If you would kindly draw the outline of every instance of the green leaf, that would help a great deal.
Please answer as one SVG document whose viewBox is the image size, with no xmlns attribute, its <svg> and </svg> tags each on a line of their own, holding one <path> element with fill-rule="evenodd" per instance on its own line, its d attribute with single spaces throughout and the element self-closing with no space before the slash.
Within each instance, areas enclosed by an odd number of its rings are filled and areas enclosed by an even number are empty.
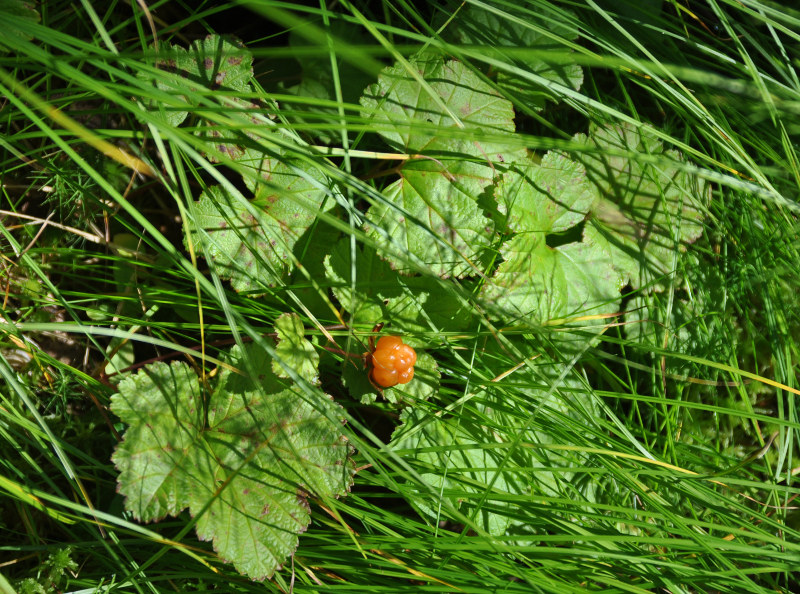
<svg viewBox="0 0 800 594">
<path fill-rule="evenodd" d="M 192 481 L 182 466 L 186 464 L 186 453 L 203 429 L 203 405 L 198 379 L 193 370 L 183 363 L 166 364 L 158 362 L 148 366 L 120 383 L 119 392 L 111 397 L 111 410 L 130 426 L 112 458 L 120 472 L 119 485 L 126 498 L 126 507 L 140 519 L 147 521 L 158 520 L 167 515 L 177 515 L 185 506 L 185 494 Z M 138 452 L 142 444 L 147 444 L 155 439 L 155 449 L 151 455 Z"/>
<path fill-rule="evenodd" d="M 256 143 L 265 140 L 254 135 L 250 130 L 256 127 L 264 127 L 263 116 L 273 119 L 277 116 L 265 102 L 233 97 L 225 99 L 224 115 L 228 118 L 235 120 L 233 124 L 228 123 L 220 124 L 213 120 L 203 119 L 202 124 L 195 127 L 195 135 L 203 139 L 208 143 L 206 148 L 201 152 L 211 162 L 217 163 L 223 160 L 219 155 L 224 155 L 234 161 L 239 161 L 248 166 L 261 168 L 264 157 L 263 151 L 253 147 Z M 244 179 L 246 184 L 251 178 L 245 175 Z"/>
<path fill-rule="evenodd" d="M 293 387 L 284 388 L 270 372 L 269 357 L 253 345 L 244 350 L 237 347 L 231 350 L 230 363 L 241 371 L 251 368 L 260 372 L 256 378 L 226 368 L 220 373 L 208 398 L 206 419 L 200 381 L 192 369 L 184 363 L 153 363 L 119 384 L 119 392 L 111 397 L 111 409 L 129 426 L 112 459 L 120 472 L 118 489 L 125 497 L 125 507 L 139 520 L 150 521 L 177 514 L 187 508 L 196 520 L 196 531 L 200 540 L 211 540 L 220 558 L 232 561 L 238 570 L 256 580 L 271 576 L 297 547 L 298 537 L 311 522 L 307 497 L 337 497 L 348 493 L 355 470 L 349 458 L 351 449 L 341 432 L 340 409 L 326 396 L 309 402 L 309 395 Z"/>
<path fill-rule="evenodd" d="M 678 152 L 664 149 L 662 143 L 651 134 L 639 131 L 630 124 L 595 128 L 588 139 L 598 150 L 583 157 L 589 177 L 599 186 L 602 195 L 593 208 L 596 226 L 621 256 L 619 269 L 629 278 L 634 289 L 641 287 L 675 270 L 678 255 L 702 234 L 704 213 L 710 198 L 710 185 L 687 170 L 688 165 Z"/>
<path fill-rule="evenodd" d="M 155 63 L 155 67 L 173 75 L 157 76 L 141 71 L 136 76 L 152 81 L 158 89 L 177 96 L 183 104 L 194 104 L 194 99 L 199 89 L 217 90 L 222 89 L 233 92 L 244 93 L 251 92 L 250 82 L 253 74 L 252 63 L 252 54 L 238 41 L 229 41 L 217 35 L 209 35 L 205 39 L 196 41 L 187 50 L 179 46 L 164 43 L 159 49 Z M 174 127 L 180 125 L 188 115 L 188 110 L 172 109 L 164 110 L 165 121 Z M 158 101 L 149 101 L 149 107 L 154 110 L 164 109 L 164 105 Z"/>
<path fill-rule="evenodd" d="M 506 213 L 509 229 L 517 233 L 499 249 L 503 261 L 492 278 L 482 288 L 481 297 L 500 311 L 500 317 L 514 317 L 539 324 L 558 319 L 615 312 L 617 308 L 624 277 L 615 267 L 613 255 L 603 236 L 591 225 L 586 225 L 582 234 L 582 240 L 554 247 L 547 246 L 547 234 L 569 231 L 582 221 L 596 197 L 595 189 L 588 179 L 582 166 L 557 153 L 549 152 L 538 166 L 529 163 L 527 167 L 506 173 L 498 187 L 499 210 Z"/>
<path fill-rule="evenodd" d="M 335 308 L 329 296 L 328 284 L 325 280 L 326 272 L 324 261 L 331 252 L 331 246 L 335 246 L 342 233 L 333 226 L 324 223 L 318 219 L 301 237 L 294 247 L 294 253 L 298 260 L 289 282 L 296 297 L 314 317 L 326 319 L 330 317 Z"/>
<path fill-rule="evenodd" d="M 291 110 L 297 112 L 307 112 L 307 116 L 297 114 L 294 118 L 296 125 L 306 125 L 309 129 L 308 133 L 319 139 L 324 144 L 330 144 L 341 137 L 322 129 L 315 129 L 321 122 L 333 122 L 338 115 L 338 111 L 329 104 L 333 101 L 330 88 L 321 82 L 304 74 L 303 80 L 299 83 L 286 89 L 287 93 L 303 99 L 298 101 L 282 100 L 281 105 L 284 110 Z"/>
<path fill-rule="evenodd" d="M 407 461 L 414 463 L 421 472 L 421 477 L 434 492 L 457 492 L 459 496 L 451 498 L 451 503 L 469 515 L 475 514 L 474 522 L 492 535 L 504 534 L 511 522 L 505 515 L 462 509 L 473 505 L 480 494 L 489 489 L 495 494 L 518 494 L 525 491 L 525 486 L 512 475 L 498 471 L 504 454 L 503 450 L 483 447 L 486 443 L 497 442 L 488 432 L 472 425 L 467 427 L 448 419 L 427 415 L 421 408 L 406 408 L 401 415 L 402 424 L 397 428 L 389 446 Z M 421 493 L 413 501 L 421 513 L 429 517 L 438 519 L 438 504 Z"/>
<path fill-rule="evenodd" d="M 428 415 L 420 408 L 407 407 L 401 414 L 401 423 L 392 437 L 390 447 L 415 467 L 431 491 L 449 500 L 451 505 L 470 517 L 477 526 L 493 535 L 503 535 L 515 526 L 525 524 L 524 520 L 514 519 L 514 505 L 507 502 L 521 497 L 525 499 L 538 495 L 556 496 L 559 482 L 545 468 L 549 466 L 566 467 L 570 465 L 563 456 L 518 446 L 509 457 L 507 448 L 491 446 L 512 442 L 519 431 L 526 432 L 521 442 L 529 446 L 553 442 L 547 436 L 532 429 L 524 429 L 525 421 L 522 411 L 511 411 L 483 392 L 477 399 L 484 400 L 473 409 L 465 409 L 457 423 L 452 418 Z M 432 497 L 429 492 L 420 492 L 412 501 L 421 514 L 436 520 L 449 516 L 436 496 Z M 559 478 L 568 481 L 572 473 L 561 470 Z"/>
<path fill-rule="evenodd" d="M 264 159 L 263 177 L 271 184 L 258 187 L 256 199 L 249 203 L 240 194 L 232 195 L 220 186 L 213 186 L 206 189 L 194 207 L 196 229 L 192 231 L 192 240 L 203 247 L 205 255 L 213 260 L 221 277 L 231 279 L 233 288 L 239 291 L 253 291 L 262 295 L 264 286 L 276 286 L 293 268 L 292 250 L 297 240 L 314 221 L 323 204 L 326 194 L 321 180 L 316 184 L 311 181 L 318 172 L 301 170 L 300 165 L 269 159 Z"/>
<path fill-rule="evenodd" d="M 482 164 L 466 161 L 449 161 L 445 164 L 429 160 L 416 160 L 405 165 L 400 172 L 401 178 L 384 190 L 383 194 L 387 201 L 373 205 L 366 214 L 370 224 L 365 227 L 382 256 L 389 258 L 395 269 L 408 274 L 414 268 L 399 259 L 408 253 L 419 260 L 431 273 L 444 277 L 461 277 L 482 272 L 481 258 L 494 239 L 492 222 L 478 205 L 478 197 L 493 181 L 494 170 Z"/>
<path fill-rule="evenodd" d="M 324 262 L 326 274 L 334 295 L 344 309 L 349 312 L 351 325 L 362 324 L 366 326 L 373 326 L 383 320 L 393 319 L 409 307 L 413 308 L 411 317 L 415 318 L 418 312 L 413 301 L 403 297 L 403 288 L 399 281 L 398 274 L 385 262 L 377 257 L 375 250 L 368 247 L 356 246 L 356 271 L 355 287 L 351 283 L 351 268 L 350 239 L 344 238 L 337 242 Z M 406 302 L 396 307 L 398 301 Z M 410 316 L 400 315 L 404 320 Z M 395 315 L 387 315 L 388 311 Z"/>
<path fill-rule="evenodd" d="M 350 325 L 372 326 L 381 321 L 391 324 L 388 333 L 402 334 L 405 342 L 418 349 L 425 346 L 425 342 L 414 338 L 413 333 L 430 332 L 432 323 L 440 332 L 463 328 L 469 320 L 467 306 L 462 306 L 451 293 L 445 291 L 431 279 L 423 277 L 402 277 L 387 264 L 369 247 L 356 247 L 356 282 L 351 284 L 351 256 L 349 239 L 345 238 L 338 242 L 325 261 L 326 274 L 335 296 L 344 309 L 351 313 Z M 438 392 L 440 375 L 435 359 L 419 349 L 414 379 L 407 384 L 384 389 L 383 394 L 387 401 L 397 405 L 431 398 Z M 343 381 L 351 396 L 366 405 L 376 402 L 378 392 L 368 379 L 369 371 L 364 366 L 347 363 L 343 369 Z"/>
<path fill-rule="evenodd" d="M 286 156 L 277 157 L 265 155 L 257 161 L 257 168 L 260 176 L 256 181 L 247 176 L 243 178 L 248 189 L 254 192 L 256 198 L 276 219 L 275 225 L 294 227 L 304 223 L 304 229 L 314 220 L 319 212 L 333 206 L 332 201 L 323 208 L 329 183 L 327 177 L 317 168 L 306 162 Z"/>
<path fill-rule="evenodd" d="M 584 242 L 575 242 L 554 248 L 547 247 L 542 234 L 519 234 L 504 245 L 500 252 L 504 260 L 491 280 L 482 289 L 481 297 L 509 316 L 540 324 L 561 319 L 615 312 L 617 308 L 622 280 L 603 246 L 603 239 L 588 225 L 585 229 Z"/>
<path fill-rule="evenodd" d="M 576 32 L 561 23 L 567 17 L 575 18 L 570 12 L 529 14 L 505 13 L 500 7 L 490 10 L 472 5 L 460 13 L 456 26 L 460 43 L 482 46 L 482 52 L 514 67 L 518 71 L 499 69 L 497 80 L 499 86 L 523 102 L 529 108 L 539 111 L 545 106 L 546 100 L 557 100 L 561 97 L 547 86 L 554 81 L 569 89 L 579 89 L 583 81 L 583 69 L 568 57 L 572 50 L 566 51 L 566 43 L 577 38 Z M 527 77 L 520 76 L 519 71 L 527 73 Z M 515 50 L 510 55 L 506 48 Z"/>
<path fill-rule="evenodd" d="M 463 63 L 425 54 L 412 62 L 413 75 L 401 64 L 385 69 L 376 83 L 367 89 L 361 99 L 363 113 L 391 147 L 412 155 L 426 155 L 405 162 L 399 169 L 400 178 L 382 192 L 387 201 L 374 204 L 367 213 L 368 222 L 366 228 L 381 254 L 400 272 L 411 272 L 416 261 L 441 277 L 458 277 L 482 273 L 481 258 L 494 240 L 492 224 L 479 204 L 479 198 L 498 174 L 496 166 L 523 158 L 525 150 L 510 145 L 515 130 L 512 105 Z"/>
<path fill-rule="evenodd" d="M 344 309 L 350 312 L 352 325 L 372 326 L 380 322 L 391 322 L 391 328 L 409 333 L 462 330 L 468 325 L 471 313 L 469 305 L 461 303 L 454 294 L 437 281 L 427 277 L 402 277 L 378 256 L 374 249 L 367 246 L 356 248 L 356 274 L 355 285 L 351 283 L 351 265 L 350 242 L 345 238 L 338 242 L 325 261 L 326 274 L 335 296 Z"/>
<path fill-rule="evenodd" d="M 414 155 L 441 153 L 470 155 L 486 160 L 508 161 L 521 154 L 510 147 L 505 141 L 515 131 L 513 105 L 497 94 L 495 90 L 462 62 L 444 60 L 440 57 L 427 54 L 412 60 L 411 66 L 417 70 L 413 76 L 402 63 L 383 69 L 377 82 L 366 89 L 361 99 L 362 114 L 393 149 Z M 418 79 L 426 81 L 424 85 Z"/>
<path fill-rule="evenodd" d="M 518 233 L 555 233 L 564 232 L 583 221 L 597 197 L 596 187 L 588 180 L 584 166 L 554 151 L 548 151 L 539 164 L 528 161 L 515 163 L 512 169 L 503 175 L 495 190 L 499 212 L 506 217 L 508 230 Z"/>
<path fill-rule="evenodd" d="M 304 337 L 305 332 L 302 321 L 297 314 L 285 313 L 276 320 L 275 328 L 278 339 L 278 344 L 276 348 L 276 354 L 283 364 L 293 369 L 309 382 L 315 384 L 319 382 L 318 374 L 319 356 L 312 343 Z M 288 379 L 289 377 L 278 360 L 272 360 L 272 371 L 279 377 Z"/>
</svg>

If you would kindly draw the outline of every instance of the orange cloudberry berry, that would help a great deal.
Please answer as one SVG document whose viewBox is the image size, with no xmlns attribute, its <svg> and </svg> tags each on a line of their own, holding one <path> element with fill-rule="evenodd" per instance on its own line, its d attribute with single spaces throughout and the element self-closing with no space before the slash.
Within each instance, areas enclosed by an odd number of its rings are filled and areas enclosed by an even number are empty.
<svg viewBox="0 0 800 594">
<path fill-rule="evenodd" d="M 414 365 L 417 359 L 416 352 L 411 346 L 404 344 L 401 337 L 395 336 L 383 336 L 378 341 L 375 349 L 371 354 L 372 369 L 370 373 L 372 381 L 380 387 L 385 388 L 400 384 L 407 384 L 414 377 Z"/>
</svg>

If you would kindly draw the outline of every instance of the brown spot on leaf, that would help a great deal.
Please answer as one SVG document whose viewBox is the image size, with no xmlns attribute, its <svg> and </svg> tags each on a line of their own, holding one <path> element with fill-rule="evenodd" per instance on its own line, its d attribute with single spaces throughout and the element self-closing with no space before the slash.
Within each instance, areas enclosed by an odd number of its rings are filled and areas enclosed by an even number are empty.
<svg viewBox="0 0 800 594">
<path fill-rule="evenodd" d="M 171 72 L 175 72 L 177 69 L 177 64 L 175 59 L 170 59 L 166 60 L 162 60 L 156 61 L 156 68 L 167 71 Z"/>
<path fill-rule="evenodd" d="M 296 501 L 297 505 L 303 508 L 309 515 L 311 512 L 310 506 L 307 499 L 309 494 L 303 489 L 298 487 L 296 494 Z"/>
</svg>

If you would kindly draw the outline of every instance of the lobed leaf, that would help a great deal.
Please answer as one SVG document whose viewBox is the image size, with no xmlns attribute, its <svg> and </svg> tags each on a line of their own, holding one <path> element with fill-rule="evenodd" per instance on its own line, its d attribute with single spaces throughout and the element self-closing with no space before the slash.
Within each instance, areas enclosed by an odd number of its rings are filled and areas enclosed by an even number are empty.
<svg viewBox="0 0 800 594">
<path fill-rule="evenodd" d="M 596 190 L 587 177 L 583 166 L 558 153 L 548 152 L 538 165 L 531 163 L 507 172 L 497 186 L 498 210 L 506 216 L 508 229 L 517 233 L 500 248 L 502 261 L 494 275 L 482 288 L 481 296 L 504 316 L 530 320 L 540 324 L 556 319 L 615 312 L 625 279 L 615 266 L 615 257 L 603 236 L 590 224 L 585 225 L 581 240 L 550 248 L 547 243 L 548 235 L 570 230 L 583 221 L 597 197 Z"/>
<path fill-rule="evenodd" d="M 538 164 L 528 161 L 515 163 L 512 169 L 505 173 L 498 183 L 495 192 L 500 214 L 505 216 L 508 230 L 518 233 L 561 233 L 582 222 L 597 198 L 597 190 L 589 180 L 582 165 L 557 152 L 548 151 Z"/>
<path fill-rule="evenodd" d="M 348 493 L 355 472 L 350 458 L 351 448 L 341 432 L 340 409 L 327 397 L 314 400 L 294 387 L 284 388 L 269 371 L 269 356 L 252 345 L 246 349 L 233 348 L 229 359 L 234 368 L 259 370 L 256 377 L 227 369 L 221 372 L 208 399 L 206 420 L 199 379 L 185 363 L 154 363 L 119 384 L 119 392 L 111 397 L 111 409 L 129 426 L 112 459 L 119 472 L 119 490 L 125 497 L 125 506 L 138 520 L 151 521 L 189 509 L 196 522 L 198 538 L 211 541 L 221 558 L 232 562 L 238 570 L 256 580 L 271 576 L 297 547 L 298 536 L 311 522 L 307 496 L 337 497 Z"/>
<path fill-rule="evenodd" d="M 239 194 L 233 195 L 220 186 L 213 186 L 206 189 L 194 206 L 195 216 L 195 229 L 191 232 L 194 243 L 202 246 L 206 255 L 213 260 L 221 276 L 230 279 L 236 291 L 253 291 L 261 295 L 264 286 L 276 286 L 294 267 L 292 250 L 298 239 L 314 221 L 326 198 L 326 193 L 319 172 L 310 168 L 303 169 L 303 164 L 264 158 L 262 176 L 267 184 L 258 187 L 255 200 L 249 201 Z"/>
<path fill-rule="evenodd" d="M 523 158 L 525 151 L 510 144 L 514 127 L 512 106 L 462 62 L 445 61 L 440 57 L 423 55 L 410 64 L 414 71 L 410 72 L 401 64 L 385 69 L 375 84 L 368 87 L 361 99 L 364 117 L 369 117 L 385 141 L 395 149 L 413 155 L 426 155 L 406 162 L 397 170 L 401 178 L 384 190 L 385 202 L 374 204 L 367 213 L 367 230 L 382 257 L 388 258 L 398 270 L 409 273 L 415 260 L 442 277 L 459 277 L 481 273 L 480 257 L 493 241 L 493 228 L 479 204 L 479 198 L 498 174 L 495 165 Z"/>
<path fill-rule="evenodd" d="M 204 411 L 199 382 L 193 370 L 183 363 L 168 364 L 157 362 L 122 380 L 118 386 L 119 392 L 111 396 L 111 410 L 128 425 L 124 439 L 117 448 L 112 458 L 120 473 L 118 479 L 120 491 L 126 497 L 125 506 L 139 519 L 146 521 L 159 520 L 168 515 L 176 515 L 186 507 L 185 494 L 191 485 L 190 475 L 187 471 L 187 450 L 193 446 L 204 425 Z"/>
<path fill-rule="evenodd" d="M 156 68 L 174 74 L 171 78 L 167 76 L 157 76 L 141 71 L 136 74 L 139 78 L 151 80 L 158 89 L 177 96 L 178 102 L 184 105 L 191 105 L 199 89 L 217 90 L 222 89 L 235 93 L 247 93 L 251 91 L 250 83 L 253 74 L 251 53 L 238 41 L 230 41 L 217 35 L 210 35 L 202 40 L 197 40 L 187 49 L 171 44 L 162 44 L 155 61 Z M 189 111 L 185 109 L 164 109 L 165 105 L 159 101 L 149 101 L 149 107 L 154 111 L 162 110 L 167 123 L 173 126 L 178 126 L 188 117 Z"/>
<path fill-rule="evenodd" d="M 362 324 L 366 326 L 373 326 L 382 320 L 390 319 L 394 322 L 416 317 L 418 313 L 415 300 L 409 295 L 405 295 L 397 273 L 384 261 L 379 259 L 375 250 L 365 246 L 356 246 L 356 275 L 355 284 L 351 283 L 351 267 L 352 263 L 349 238 L 344 238 L 336 243 L 330 253 L 324 260 L 325 271 L 334 295 L 344 309 L 350 313 L 350 321 L 352 325 Z"/>
<path fill-rule="evenodd" d="M 650 133 L 638 130 L 629 124 L 594 128 L 588 140 L 597 150 L 583 156 L 588 175 L 599 188 L 601 197 L 592 209 L 596 227 L 621 256 L 621 272 L 627 276 L 635 289 L 641 287 L 675 270 L 677 256 L 702 234 L 705 209 L 710 199 L 710 185 L 688 170 L 688 165 L 678 152 L 664 149 L 662 143 Z M 650 155 L 650 159 L 630 158 L 631 153 Z"/>
<path fill-rule="evenodd" d="M 412 155 L 442 153 L 470 155 L 487 160 L 508 160 L 502 153 L 516 154 L 506 141 L 515 130 L 513 106 L 463 62 L 447 61 L 438 56 L 426 53 L 412 61 L 413 74 L 401 62 L 383 70 L 376 83 L 368 87 L 361 98 L 362 113 L 385 141 L 395 149 Z"/>
<path fill-rule="evenodd" d="M 504 260 L 489 283 L 483 286 L 481 297 L 511 317 L 542 323 L 567 318 L 596 315 L 615 312 L 618 307 L 623 278 L 614 266 L 614 259 L 610 255 L 605 241 L 592 226 L 586 225 L 582 242 L 575 242 L 552 248 L 546 246 L 544 234 L 519 234 L 507 242 L 500 250 Z M 588 318 L 582 324 L 593 324 Z"/>
<path fill-rule="evenodd" d="M 484 251 L 488 249 L 494 238 L 492 223 L 478 204 L 478 198 L 493 181 L 494 170 L 482 164 L 466 161 L 449 161 L 445 164 L 430 160 L 418 160 L 406 164 L 400 172 L 401 178 L 384 190 L 383 194 L 387 201 L 373 205 L 367 213 L 368 223 L 366 230 L 382 255 L 394 256 L 393 267 L 402 272 L 412 272 L 412 265 L 399 261 L 398 251 L 409 254 L 418 260 L 434 274 L 444 277 L 460 277 L 481 272 L 480 261 Z"/>
</svg>

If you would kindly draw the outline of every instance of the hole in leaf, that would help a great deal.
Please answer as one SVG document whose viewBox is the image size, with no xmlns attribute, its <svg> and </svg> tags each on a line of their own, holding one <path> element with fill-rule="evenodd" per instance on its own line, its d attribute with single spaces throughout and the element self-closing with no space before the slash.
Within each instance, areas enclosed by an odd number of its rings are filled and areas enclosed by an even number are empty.
<svg viewBox="0 0 800 594">
<path fill-rule="evenodd" d="M 582 240 L 585 222 L 583 220 L 581 223 L 563 232 L 559 233 L 548 234 L 546 237 L 546 245 L 551 248 L 556 248 L 570 243 L 579 242 Z"/>
</svg>

